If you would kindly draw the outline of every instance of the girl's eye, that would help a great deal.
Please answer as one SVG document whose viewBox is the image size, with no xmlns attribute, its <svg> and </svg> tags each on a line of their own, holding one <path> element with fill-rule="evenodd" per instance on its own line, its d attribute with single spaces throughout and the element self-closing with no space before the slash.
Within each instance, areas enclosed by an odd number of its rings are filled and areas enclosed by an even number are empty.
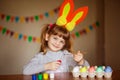
<svg viewBox="0 0 120 80">
<path fill-rule="evenodd" d="M 60 41 L 60 43 L 65 44 L 65 42 L 64 41 Z"/>
<path fill-rule="evenodd" d="M 55 37 L 52 38 L 55 40 L 57 40 L 57 38 Z"/>
</svg>

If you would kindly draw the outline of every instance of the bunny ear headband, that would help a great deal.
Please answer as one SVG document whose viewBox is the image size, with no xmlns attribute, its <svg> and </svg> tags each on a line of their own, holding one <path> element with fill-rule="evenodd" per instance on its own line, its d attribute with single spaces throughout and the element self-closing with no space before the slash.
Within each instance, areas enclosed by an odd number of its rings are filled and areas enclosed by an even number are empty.
<svg viewBox="0 0 120 80">
<path fill-rule="evenodd" d="M 72 31 L 74 29 L 75 25 L 76 25 L 82 21 L 83 21 L 83 20 L 86 16 L 88 11 L 88 7 L 87 6 L 83 7 L 80 8 L 73 12 L 74 8 L 74 5 L 73 0 L 64 0 L 64 1 L 61 6 L 60 9 L 59 16 L 56 22 L 57 25 L 61 26 L 65 26 L 68 31 Z"/>
</svg>

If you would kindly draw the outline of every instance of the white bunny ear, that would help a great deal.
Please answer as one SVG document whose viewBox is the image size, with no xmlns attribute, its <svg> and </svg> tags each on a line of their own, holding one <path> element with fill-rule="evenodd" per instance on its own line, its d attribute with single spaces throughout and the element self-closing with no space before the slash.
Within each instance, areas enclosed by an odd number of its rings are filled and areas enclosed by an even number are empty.
<svg viewBox="0 0 120 80">
<path fill-rule="evenodd" d="M 57 20 L 56 24 L 60 26 L 64 26 L 67 22 L 67 18 L 73 11 L 74 5 L 72 0 L 65 0 L 60 8 L 59 17 Z"/>
<path fill-rule="evenodd" d="M 88 11 L 88 7 L 84 7 L 77 9 L 68 19 L 68 23 L 64 26 L 68 29 L 66 30 L 72 31 L 74 29 L 75 25 L 81 22 L 82 20 L 83 22 L 83 20 L 86 16 Z"/>
</svg>

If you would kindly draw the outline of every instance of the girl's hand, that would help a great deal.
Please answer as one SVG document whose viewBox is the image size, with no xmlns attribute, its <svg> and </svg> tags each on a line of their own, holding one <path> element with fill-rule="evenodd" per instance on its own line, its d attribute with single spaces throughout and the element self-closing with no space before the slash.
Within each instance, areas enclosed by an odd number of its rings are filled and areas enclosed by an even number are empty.
<svg viewBox="0 0 120 80">
<path fill-rule="evenodd" d="M 75 53 L 74 56 L 75 57 L 73 57 L 76 62 L 78 62 L 79 65 L 82 65 L 84 62 L 83 55 L 84 54 L 79 51 L 78 51 L 76 55 Z"/>
<path fill-rule="evenodd" d="M 59 67 L 61 63 L 58 61 L 54 61 L 52 62 L 46 63 L 44 67 L 46 71 L 47 70 L 57 70 Z"/>
<path fill-rule="evenodd" d="M 79 51 L 78 50 L 77 54 L 74 54 L 74 60 L 77 62 L 81 62 L 79 61 L 83 59 L 83 54 Z"/>
</svg>

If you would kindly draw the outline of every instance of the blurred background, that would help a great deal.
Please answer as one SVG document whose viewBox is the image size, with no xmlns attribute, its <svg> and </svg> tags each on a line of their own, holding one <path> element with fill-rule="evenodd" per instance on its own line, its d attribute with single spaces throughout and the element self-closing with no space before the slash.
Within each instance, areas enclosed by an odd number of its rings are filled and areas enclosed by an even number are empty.
<svg viewBox="0 0 120 80">
<path fill-rule="evenodd" d="M 26 63 L 30 61 L 30 60 L 35 54 L 39 52 L 40 46 L 40 31 L 42 26 L 47 23 L 52 23 L 56 22 L 57 16 L 58 18 L 59 7 L 64 0 L 0 0 L 0 75 L 15 74 L 22 74 L 23 67 Z M 98 66 L 103 65 L 107 65 L 111 66 L 114 70 L 120 70 L 120 35 L 119 37 L 120 31 L 120 23 L 119 25 L 120 17 L 120 8 L 119 10 L 120 5 L 120 1 L 118 0 L 74 0 L 75 10 L 79 8 L 79 7 L 88 6 L 89 10 L 87 15 L 85 19 L 79 24 L 76 27 L 71 33 L 72 38 L 73 42 L 73 47 L 75 51 L 79 50 L 83 52 L 84 52 L 85 59 L 89 62 L 91 66 L 97 65 Z"/>
</svg>

